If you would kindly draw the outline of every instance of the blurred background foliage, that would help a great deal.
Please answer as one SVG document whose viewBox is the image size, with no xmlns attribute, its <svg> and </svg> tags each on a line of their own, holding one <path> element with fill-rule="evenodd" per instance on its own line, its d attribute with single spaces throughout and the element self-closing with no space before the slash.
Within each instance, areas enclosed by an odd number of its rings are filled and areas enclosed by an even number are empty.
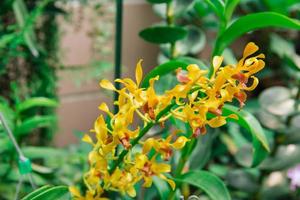
<svg viewBox="0 0 300 200">
<path fill-rule="evenodd" d="M 159 45 L 160 51 L 157 60 L 160 65 L 171 61 L 195 63 L 204 68 L 209 68 L 212 55 L 222 53 L 225 58 L 225 63 L 236 63 L 242 54 L 241 49 L 249 41 L 253 41 L 261 47 L 261 51 L 266 55 L 266 67 L 260 75 L 260 84 L 257 92 L 251 96 L 244 109 L 258 118 L 271 146 L 271 153 L 263 163 L 253 169 L 249 167 L 252 161 L 252 152 L 251 138 L 248 131 L 233 122 L 217 130 L 208 130 L 209 134 L 200 137 L 188 163 L 189 169 L 198 170 L 207 170 L 224 180 L 229 189 L 232 199 L 262 199 L 295 200 L 299 199 L 299 191 L 291 191 L 289 187 L 290 181 L 286 176 L 287 170 L 300 163 L 300 114 L 299 110 L 300 86 L 300 35 L 299 30 L 272 28 L 253 30 L 223 51 L 221 46 L 216 47 L 223 33 L 241 18 L 245 19 L 244 27 L 252 26 L 245 17 L 254 13 L 270 11 L 295 19 L 300 19 L 300 3 L 296 0 L 231 0 L 225 2 L 218 0 L 148 0 L 153 6 L 153 11 L 161 18 L 161 22 L 140 31 L 140 35 L 144 40 Z M 0 107 L 24 152 L 33 162 L 33 177 L 38 186 L 48 184 L 63 185 L 81 184 L 82 174 L 87 168 L 86 156 L 90 148 L 83 144 L 71 146 L 65 149 L 51 148 L 51 140 L 56 130 L 56 118 L 55 109 L 59 103 L 57 95 L 57 70 L 68 70 L 60 63 L 59 52 L 60 32 L 57 25 L 57 16 L 64 16 L 67 21 L 72 9 L 72 1 L 44 0 L 39 1 L 29 0 L 1 0 L 0 5 L 0 86 Z M 19 175 L 15 161 L 17 154 L 0 126 L 0 199 L 13 199 Z M 111 50 L 105 48 L 107 40 L 111 39 L 112 33 L 100 28 L 106 26 L 105 30 L 110 30 L 113 24 L 94 21 L 95 30 L 90 36 L 95 38 L 94 48 L 96 54 L 106 55 Z M 154 180 L 154 186 L 146 191 L 141 188 L 138 199 L 163 199 L 170 192 L 168 186 L 159 180 Z M 74 79 L 79 82 L 100 76 L 111 64 L 100 59 L 91 61 L 89 68 L 89 76 Z M 104 0 L 93 1 L 83 0 L 75 3 L 92 6 L 100 16 L 113 10 L 103 9 L 102 5 L 112 1 Z M 207 195 L 197 187 L 181 184 L 182 195 L 187 196 L 191 194 L 199 195 L 202 200 L 208 199 Z M 158 90 L 163 91 L 175 83 L 176 77 L 172 74 L 166 74 L 156 86 Z M 149 134 L 161 134 L 166 136 L 174 126 L 188 132 L 185 125 L 173 119 L 164 129 Z M 86 69 L 81 66 L 75 66 L 71 72 L 77 77 Z M 28 193 L 31 189 L 27 181 L 22 194 Z M 180 157 L 179 153 L 172 162 L 175 167 Z M 113 193 L 114 198 L 124 198 Z M 227 12 L 222 14 L 225 5 Z M 80 30 L 80 19 L 78 19 L 78 27 Z"/>
</svg>

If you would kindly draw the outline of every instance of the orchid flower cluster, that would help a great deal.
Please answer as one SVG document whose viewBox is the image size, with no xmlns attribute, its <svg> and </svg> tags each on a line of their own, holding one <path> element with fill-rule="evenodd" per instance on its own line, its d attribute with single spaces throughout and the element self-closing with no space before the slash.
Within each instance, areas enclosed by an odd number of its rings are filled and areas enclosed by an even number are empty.
<svg viewBox="0 0 300 200">
<path fill-rule="evenodd" d="M 193 64 L 187 66 L 186 70 L 178 69 L 177 74 L 178 84 L 163 94 L 157 94 L 154 85 L 159 78 L 158 76 L 149 80 L 149 85 L 146 89 L 141 86 L 143 72 L 140 60 L 136 68 L 136 82 L 128 78 L 114 80 L 124 86 L 120 89 L 116 89 L 112 83 L 107 80 L 101 80 L 100 87 L 117 92 L 119 96 L 115 104 L 118 108 L 118 112 L 114 115 L 105 103 L 100 104 L 99 109 L 104 112 L 109 120 L 105 120 L 104 114 L 98 117 L 91 132 L 94 136 L 85 135 L 82 140 L 90 144 L 93 148 L 88 157 L 90 169 L 83 177 L 87 190 L 83 196 L 76 187 L 69 187 L 74 198 L 79 200 L 104 199 L 105 191 L 116 191 L 122 194 L 127 194 L 132 197 L 136 196 L 135 184 L 143 180 L 143 186 L 148 187 L 152 186 L 153 177 L 156 176 L 168 182 L 171 188 L 175 190 L 175 182 L 165 174 L 171 172 L 171 167 L 167 161 L 171 158 L 173 150 L 180 150 L 193 138 L 206 133 L 206 126 L 216 128 L 226 124 L 226 118 L 238 119 L 236 115 L 232 114 L 227 116 L 222 115 L 222 108 L 226 102 L 232 102 L 235 98 L 243 108 L 247 96 L 245 92 L 255 89 L 258 84 L 258 79 L 253 75 L 264 68 L 264 54 L 252 56 L 260 48 L 251 42 L 245 48 L 242 59 L 235 65 L 222 66 L 223 57 L 217 56 L 213 58 L 214 71 L 209 78 L 207 70 L 200 69 L 197 65 Z M 147 139 L 142 138 L 155 123 L 163 126 L 170 116 L 189 124 L 193 133 L 189 135 L 185 134 L 173 133 L 166 138 L 151 137 Z M 134 125 L 138 116 L 144 123 L 142 127 Z M 142 148 L 133 150 L 135 144 L 140 144 Z M 210 112 L 212 117 L 207 117 Z"/>
</svg>

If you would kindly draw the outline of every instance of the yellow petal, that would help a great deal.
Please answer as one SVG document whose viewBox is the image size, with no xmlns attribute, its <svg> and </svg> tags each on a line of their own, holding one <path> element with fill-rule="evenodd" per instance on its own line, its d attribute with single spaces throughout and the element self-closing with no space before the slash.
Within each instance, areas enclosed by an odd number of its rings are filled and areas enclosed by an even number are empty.
<svg viewBox="0 0 300 200">
<path fill-rule="evenodd" d="M 238 120 L 238 116 L 235 114 L 231 114 L 225 117 L 231 118 L 237 120 Z"/>
<path fill-rule="evenodd" d="M 258 78 L 257 78 L 253 76 L 251 77 L 253 80 L 253 82 L 251 86 L 247 87 L 243 87 L 244 90 L 250 91 L 254 90 L 257 86 L 259 82 Z"/>
<path fill-rule="evenodd" d="M 171 166 L 169 164 L 163 163 L 152 163 L 152 171 L 158 174 L 161 173 L 166 172 L 170 172 L 171 170 Z"/>
<path fill-rule="evenodd" d="M 172 147 L 178 150 L 184 147 L 187 141 L 190 141 L 190 139 L 185 138 L 187 137 L 181 136 L 178 138 L 177 139 L 172 145 Z"/>
<path fill-rule="evenodd" d="M 105 79 L 103 79 L 102 81 L 101 79 L 100 85 L 101 87 L 109 90 L 116 90 L 116 89 L 113 84 L 109 81 Z"/>
<path fill-rule="evenodd" d="M 174 181 L 170 179 L 168 179 L 165 175 L 161 174 L 157 176 L 161 177 L 160 178 L 168 182 L 169 185 L 171 186 L 172 190 L 175 190 L 176 185 Z"/>
<path fill-rule="evenodd" d="M 214 56 L 213 59 L 213 63 L 214 71 L 216 72 L 219 68 L 221 65 L 223 61 L 223 57 L 221 56 Z"/>
<path fill-rule="evenodd" d="M 155 142 L 156 142 L 154 138 L 150 138 L 146 140 L 143 145 L 143 154 L 147 154 L 151 149 L 153 147 Z"/>
<path fill-rule="evenodd" d="M 93 145 L 94 145 L 93 141 L 89 135 L 85 134 L 82 139 L 82 141 L 87 142 L 85 143 L 89 143 Z"/>
<path fill-rule="evenodd" d="M 143 60 L 142 59 L 137 63 L 136 70 L 136 77 L 137 85 L 139 85 L 142 79 L 143 74 L 142 65 L 141 64 Z"/>
<path fill-rule="evenodd" d="M 74 186 L 70 186 L 69 189 L 69 190 L 72 195 L 72 196 L 80 198 L 78 197 L 81 197 L 81 195 L 78 189 Z"/>
<path fill-rule="evenodd" d="M 131 197 L 135 197 L 136 195 L 136 191 L 134 187 L 130 187 L 127 191 L 127 194 Z"/>
<path fill-rule="evenodd" d="M 208 121 L 208 123 L 212 128 L 216 128 L 221 126 L 225 124 L 226 124 L 226 118 L 221 116 L 217 116 L 219 117 L 216 117 Z"/>
<path fill-rule="evenodd" d="M 247 44 L 244 50 L 243 56 L 244 58 L 249 56 L 250 55 L 251 55 L 256 52 L 259 48 L 255 43 L 251 42 Z"/>
</svg>

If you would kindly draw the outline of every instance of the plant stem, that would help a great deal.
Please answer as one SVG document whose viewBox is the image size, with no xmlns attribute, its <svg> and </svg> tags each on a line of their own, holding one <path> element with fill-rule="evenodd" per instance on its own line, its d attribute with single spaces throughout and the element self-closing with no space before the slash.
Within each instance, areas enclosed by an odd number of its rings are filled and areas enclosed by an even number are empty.
<svg viewBox="0 0 300 200">
<path fill-rule="evenodd" d="M 173 102 L 169 105 L 163 110 L 158 114 L 155 120 L 155 122 L 151 122 L 147 123 L 147 124 L 140 132 L 137 138 L 134 139 L 131 143 L 131 148 L 133 148 L 147 132 L 157 123 L 158 123 L 158 120 L 168 112 L 170 111 L 170 109 L 175 105 Z M 114 172 L 114 171 L 122 162 L 125 156 L 128 154 L 129 150 L 126 150 L 126 149 L 122 151 L 118 157 L 118 159 L 113 163 L 111 169 L 110 167 L 109 172 L 110 174 Z"/>
</svg>

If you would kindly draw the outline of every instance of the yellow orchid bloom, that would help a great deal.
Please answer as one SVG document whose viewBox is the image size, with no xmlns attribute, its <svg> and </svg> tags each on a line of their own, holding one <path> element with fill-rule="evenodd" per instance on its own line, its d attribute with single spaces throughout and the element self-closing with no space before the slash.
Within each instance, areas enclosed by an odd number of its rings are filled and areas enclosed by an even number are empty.
<svg viewBox="0 0 300 200">
<path fill-rule="evenodd" d="M 145 187 L 149 187 L 152 185 L 153 179 L 152 181 L 152 176 L 156 176 L 162 179 L 167 181 L 173 190 L 175 189 L 175 182 L 172 180 L 167 178 L 163 173 L 166 173 L 171 171 L 171 167 L 169 164 L 161 163 L 157 163 L 155 160 L 155 155 L 150 161 L 148 158 L 145 154 L 137 154 L 135 158 L 135 162 L 136 164 L 132 167 L 141 171 L 144 182 L 143 186 Z"/>
<path fill-rule="evenodd" d="M 152 148 L 154 148 L 156 152 L 161 154 L 164 160 L 169 160 L 172 154 L 172 149 L 174 149 L 178 150 L 184 147 L 186 143 L 186 142 L 191 141 L 184 136 L 182 136 L 178 137 L 172 144 L 171 142 L 173 135 L 171 135 L 166 138 L 167 139 L 161 139 L 163 138 L 158 139 L 150 138 L 145 141 L 143 145 L 143 154 L 147 154 Z"/>
</svg>

